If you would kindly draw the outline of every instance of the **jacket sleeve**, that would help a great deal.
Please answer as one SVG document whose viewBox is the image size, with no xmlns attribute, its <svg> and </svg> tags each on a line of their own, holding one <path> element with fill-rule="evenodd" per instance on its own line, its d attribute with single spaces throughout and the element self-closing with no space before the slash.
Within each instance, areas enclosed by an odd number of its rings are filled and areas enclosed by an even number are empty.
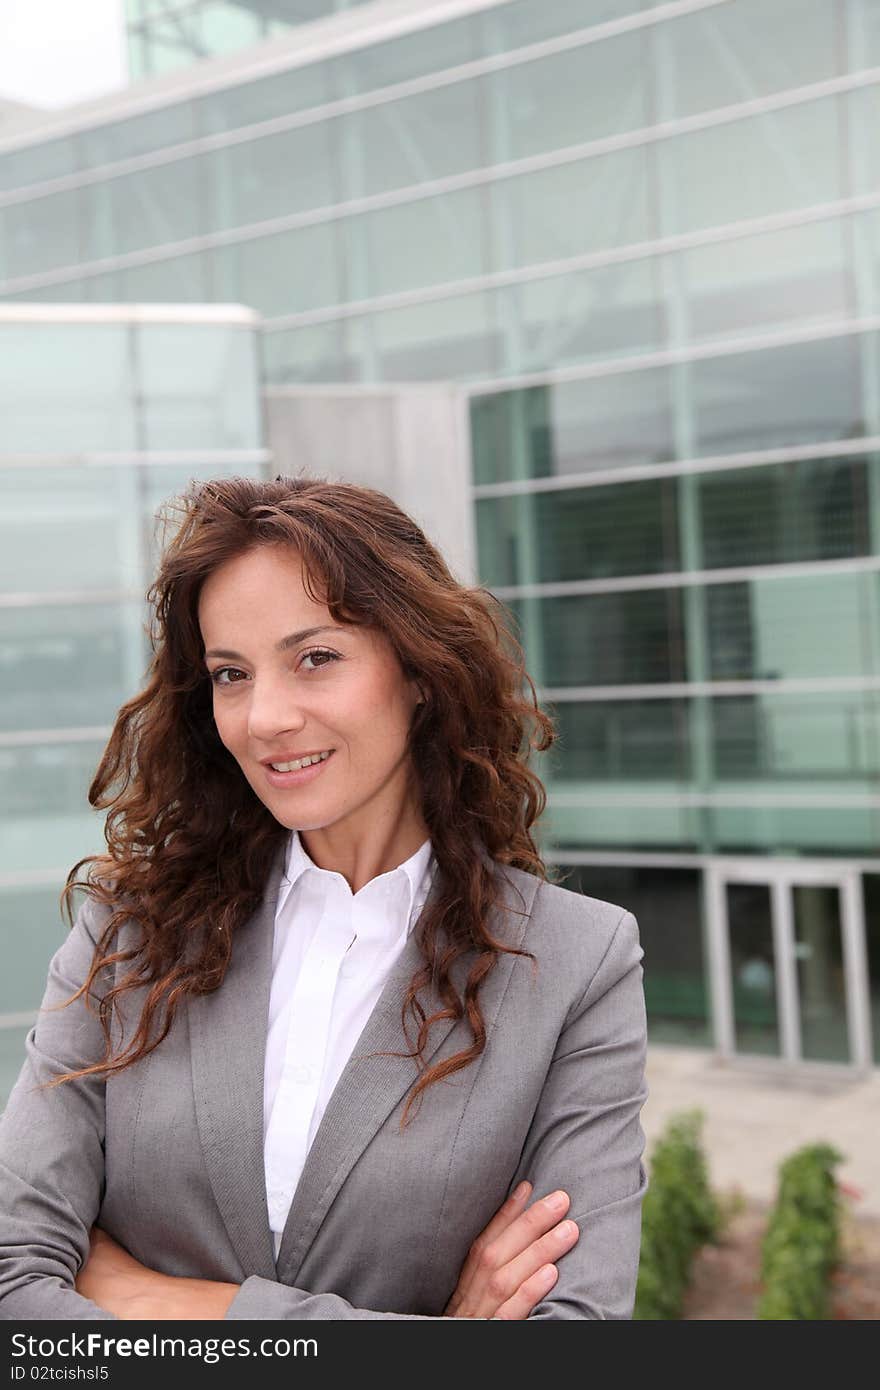
<svg viewBox="0 0 880 1390">
<path fill-rule="evenodd" d="M 630 1319 L 633 1314 L 641 1238 L 641 1205 L 648 1184 L 642 1159 L 645 1143 L 639 1115 L 647 1095 L 644 1075 L 647 1035 L 638 926 L 628 911 L 619 920 L 605 954 L 579 1002 L 571 1008 L 559 1038 L 514 1181 L 531 1180 L 536 1199 L 562 1187 L 571 1199 L 567 1217 L 578 1223 L 579 1241 L 557 1261 L 558 1281 L 530 1315 L 531 1320 Z"/>
<path fill-rule="evenodd" d="M 77 990 L 87 975 L 107 910 L 87 898 L 80 908 L 71 931 L 51 961 L 46 989 L 38 1020 L 26 1039 L 26 1059 L 0 1123 L 0 1319 L 115 1320 L 113 1315 L 77 1293 L 73 1283 L 88 1253 L 90 1230 L 99 1212 L 104 1180 L 105 1087 L 103 1079 L 84 1078 L 46 1089 L 43 1084 L 64 1071 L 78 1069 L 104 1057 L 104 1040 L 99 1021 L 81 998 L 66 1008 L 54 1008 Z"/>
<path fill-rule="evenodd" d="M 648 1182 L 641 1157 L 645 1143 L 639 1117 L 645 1098 L 646 1023 L 638 926 L 628 911 L 617 922 L 607 949 L 586 990 L 569 1012 L 556 1047 L 511 1189 L 524 1178 L 532 1182 L 535 1200 L 561 1187 L 572 1199 L 567 1215 L 579 1225 L 578 1243 L 557 1261 L 558 1280 L 546 1297 L 533 1309 L 529 1320 L 630 1319 L 633 1313 L 641 1234 L 641 1205 Z M 229 1319 L 347 1320 L 413 1317 L 355 1307 L 336 1294 L 316 1294 L 254 1276 L 245 1281 L 226 1314 Z"/>
</svg>

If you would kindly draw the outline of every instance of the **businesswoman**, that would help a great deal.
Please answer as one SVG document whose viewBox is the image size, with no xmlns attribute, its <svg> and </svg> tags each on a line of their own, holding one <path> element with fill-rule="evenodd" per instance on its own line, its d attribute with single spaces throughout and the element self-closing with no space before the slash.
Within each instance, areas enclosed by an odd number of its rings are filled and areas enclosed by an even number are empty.
<svg viewBox="0 0 880 1390">
<path fill-rule="evenodd" d="M 555 737 L 496 602 L 486 590 L 459 585 L 417 525 L 383 494 L 349 484 L 283 479 L 214 481 L 190 487 L 151 593 L 153 657 L 144 689 L 121 708 L 89 795 L 106 812 L 107 851 L 73 867 L 65 894 L 86 890 L 69 935 L 52 960 L 46 996 L 0 1130 L 0 1314 L 7 1318 L 121 1319 L 630 1318 L 634 1301 L 643 1191 L 644 1012 L 637 926 L 630 912 L 550 884 L 529 830 L 544 807 L 544 789 L 527 762 Z"/>
</svg>

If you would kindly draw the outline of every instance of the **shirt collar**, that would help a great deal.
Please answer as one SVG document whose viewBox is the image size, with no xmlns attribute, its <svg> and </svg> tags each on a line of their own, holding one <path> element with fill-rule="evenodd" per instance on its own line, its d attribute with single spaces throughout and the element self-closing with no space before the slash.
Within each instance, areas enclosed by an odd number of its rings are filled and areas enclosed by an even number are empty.
<svg viewBox="0 0 880 1390">
<path fill-rule="evenodd" d="M 388 874 L 405 875 L 408 892 L 409 919 L 408 934 L 411 930 L 430 891 L 436 870 L 436 860 L 433 854 L 431 840 L 427 839 L 411 857 Z M 285 868 L 280 888 L 277 911 L 280 912 L 291 890 L 300 877 L 309 869 L 316 873 L 329 875 L 332 871 L 324 870 L 311 859 L 301 841 L 299 831 L 293 830 L 290 836 Z"/>
</svg>

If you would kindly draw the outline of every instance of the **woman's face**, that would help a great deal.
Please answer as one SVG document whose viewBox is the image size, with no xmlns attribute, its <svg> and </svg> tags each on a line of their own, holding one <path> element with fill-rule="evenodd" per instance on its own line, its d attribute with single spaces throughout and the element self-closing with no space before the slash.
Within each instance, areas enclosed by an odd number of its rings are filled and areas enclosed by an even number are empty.
<svg viewBox="0 0 880 1390">
<path fill-rule="evenodd" d="M 366 627 L 336 625 L 327 608 L 311 599 L 304 588 L 300 553 L 280 546 L 263 545 L 233 559 L 211 574 L 202 587 L 198 616 L 205 649 L 205 663 L 212 679 L 214 720 L 222 742 L 237 761 L 255 793 L 280 823 L 290 829 L 318 830 L 330 827 L 375 835 L 380 821 L 392 826 L 400 817 L 410 793 L 407 735 L 420 691 L 406 677 L 386 635 Z M 328 758 L 303 770 L 272 768 L 309 754 L 330 753 Z"/>
</svg>

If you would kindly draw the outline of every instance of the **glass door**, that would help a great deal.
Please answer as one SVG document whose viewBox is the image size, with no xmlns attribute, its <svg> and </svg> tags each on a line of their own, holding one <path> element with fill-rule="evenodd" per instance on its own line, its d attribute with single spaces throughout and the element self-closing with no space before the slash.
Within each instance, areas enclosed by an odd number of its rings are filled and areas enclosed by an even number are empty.
<svg viewBox="0 0 880 1390">
<path fill-rule="evenodd" d="M 869 1002 L 867 996 L 864 932 L 859 876 L 855 869 L 804 862 L 721 862 L 711 865 L 708 877 L 710 934 L 716 1040 L 722 1054 L 761 1056 L 789 1061 L 826 1062 L 864 1067 L 871 1065 Z"/>
</svg>

